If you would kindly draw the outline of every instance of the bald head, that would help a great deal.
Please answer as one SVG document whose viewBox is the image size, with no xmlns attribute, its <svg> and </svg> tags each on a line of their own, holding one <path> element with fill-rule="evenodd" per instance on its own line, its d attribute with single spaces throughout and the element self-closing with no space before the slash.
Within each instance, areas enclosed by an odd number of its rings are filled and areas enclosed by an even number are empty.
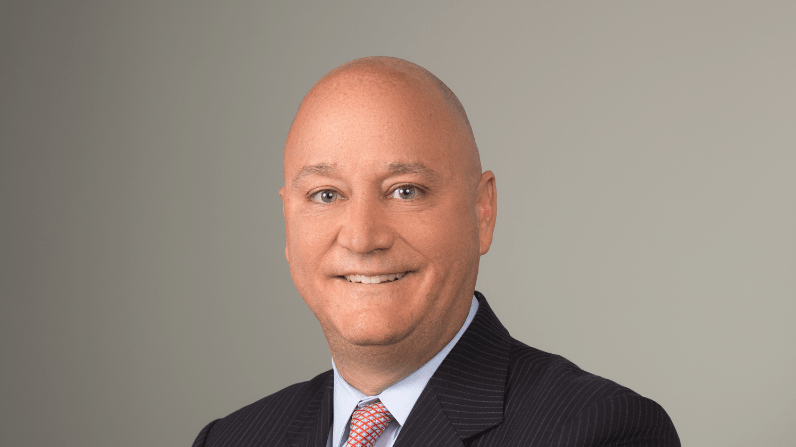
<svg viewBox="0 0 796 447">
<path fill-rule="evenodd" d="M 389 116 L 390 125 L 397 127 L 414 124 L 418 127 L 431 127 L 440 150 L 448 152 L 448 156 L 458 159 L 463 175 L 469 179 L 468 183 L 477 182 L 481 172 L 480 158 L 471 127 L 464 108 L 454 93 L 439 79 L 423 67 L 399 58 L 378 56 L 353 60 L 334 69 L 321 78 L 305 96 L 294 119 L 287 137 L 284 156 L 285 166 L 296 150 L 300 151 L 309 137 L 323 131 L 315 125 L 319 120 L 328 119 L 334 114 L 343 115 L 354 110 L 364 111 L 369 108 L 372 115 Z M 384 129 L 386 135 L 390 133 L 389 129 Z"/>
<path fill-rule="evenodd" d="M 452 90 L 431 72 L 416 64 L 399 58 L 380 56 L 374 56 L 357 59 L 344 64 L 336 68 L 323 77 L 320 81 L 340 75 L 359 77 L 359 79 L 368 78 L 376 82 L 392 79 L 402 79 L 408 83 L 414 83 L 436 89 L 438 95 L 455 119 L 459 120 L 461 125 L 472 135 L 469 121 L 462 105 Z"/>
</svg>

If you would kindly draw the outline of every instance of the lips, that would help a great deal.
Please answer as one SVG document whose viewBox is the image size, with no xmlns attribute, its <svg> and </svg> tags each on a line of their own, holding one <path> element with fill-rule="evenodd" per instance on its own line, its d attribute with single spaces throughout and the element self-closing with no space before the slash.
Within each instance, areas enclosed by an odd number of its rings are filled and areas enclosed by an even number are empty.
<svg viewBox="0 0 796 447">
<path fill-rule="evenodd" d="M 350 282 L 366 284 L 376 284 L 395 281 L 400 279 L 410 272 L 403 272 L 399 273 L 395 273 L 372 276 L 354 274 L 342 276 Z"/>
</svg>

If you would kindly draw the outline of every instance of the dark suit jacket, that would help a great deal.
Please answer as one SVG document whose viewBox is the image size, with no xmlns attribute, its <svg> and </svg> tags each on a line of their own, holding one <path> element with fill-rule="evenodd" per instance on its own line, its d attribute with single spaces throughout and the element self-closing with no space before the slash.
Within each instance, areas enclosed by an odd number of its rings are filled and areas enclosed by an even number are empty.
<svg viewBox="0 0 796 447">
<path fill-rule="evenodd" d="M 680 446 L 679 438 L 668 415 L 657 403 L 613 382 L 583 371 L 562 357 L 537 350 L 513 339 L 495 316 L 482 294 L 475 292 L 480 307 L 472 323 L 429 381 L 401 430 L 394 447 L 432 447 L 587 446 Z M 193 447 L 269 447 L 276 446 L 325 447 L 332 422 L 333 375 L 331 369 L 307 382 L 295 384 L 209 424 L 198 435 Z"/>
</svg>

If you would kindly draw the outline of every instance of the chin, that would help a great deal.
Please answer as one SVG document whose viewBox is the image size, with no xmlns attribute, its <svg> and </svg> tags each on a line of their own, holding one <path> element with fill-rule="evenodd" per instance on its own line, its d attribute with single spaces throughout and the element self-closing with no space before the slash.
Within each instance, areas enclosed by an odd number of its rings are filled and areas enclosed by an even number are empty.
<svg viewBox="0 0 796 447">
<path fill-rule="evenodd" d="M 350 325 L 338 332 L 343 340 L 349 345 L 362 347 L 371 346 L 387 346 L 395 344 L 406 338 L 412 330 L 406 327 L 398 328 L 364 323 L 361 325 Z"/>
</svg>

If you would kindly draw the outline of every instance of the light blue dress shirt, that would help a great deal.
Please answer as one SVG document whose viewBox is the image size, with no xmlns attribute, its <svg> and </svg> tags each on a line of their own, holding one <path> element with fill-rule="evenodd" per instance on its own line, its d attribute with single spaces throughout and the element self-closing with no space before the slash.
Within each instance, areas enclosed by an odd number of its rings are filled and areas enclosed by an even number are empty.
<svg viewBox="0 0 796 447">
<path fill-rule="evenodd" d="M 449 343 L 430 360 L 410 375 L 386 389 L 377 396 L 366 396 L 346 382 L 339 373 L 333 361 L 334 379 L 334 389 L 333 400 L 334 404 L 333 423 L 326 447 L 343 447 L 347 440 L 351 415 L 355 409 L 365 406 L 377 399 L 381 401 L 394 417 L 373 447 L 391 447 L 398 435 L 408 416 L 424 388 L 441 363 L 452 349 L 472 322 L 479 306 L 477 299 L 473 297 L 469 313 L 461 328 Z"/>
</svg>

